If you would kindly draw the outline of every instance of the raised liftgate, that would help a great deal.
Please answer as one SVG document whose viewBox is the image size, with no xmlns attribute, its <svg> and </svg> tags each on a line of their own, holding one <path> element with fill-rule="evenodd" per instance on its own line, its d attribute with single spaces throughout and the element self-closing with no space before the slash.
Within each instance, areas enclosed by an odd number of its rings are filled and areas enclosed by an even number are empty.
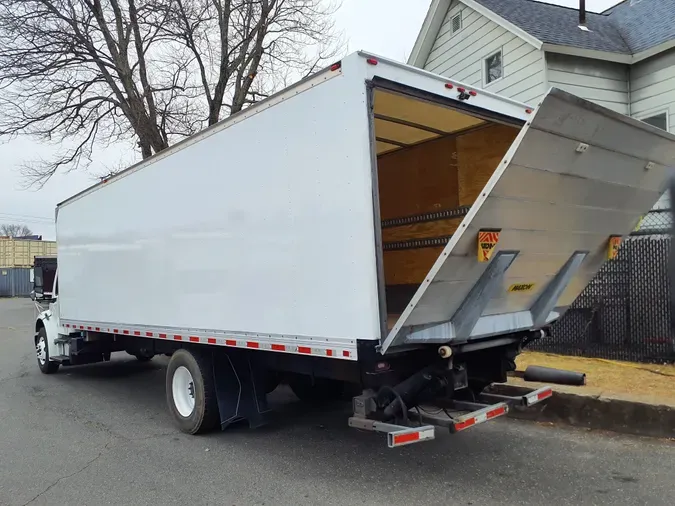
<svg viewBox="0 0 675 506">
<path fill-rule="evenodd" d="M 666 189 L 675 161 L 675 136 L 651 126 L 556 89 L 552 89 L 523 128 L 482 192 L 448 243 L 407 307 L 382 344 L 382 353 L 405 344 L 458 342 L 540 327 L 558 318 L 582 291 L 605 261 L 614 255 L 623 235 L 628 235 Z"/>
</svg>

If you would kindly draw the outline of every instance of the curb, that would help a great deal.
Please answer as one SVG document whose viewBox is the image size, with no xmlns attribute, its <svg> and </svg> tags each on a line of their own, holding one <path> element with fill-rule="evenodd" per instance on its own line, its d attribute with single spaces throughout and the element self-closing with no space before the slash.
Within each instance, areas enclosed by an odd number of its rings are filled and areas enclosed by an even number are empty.
<svg viewBox="0 0 675 506">
<path fill-rule="evenodd" d="M 664 405 L 655 405 L 605 397 L 558 392 L 554 390 L 553 396 L 545 402 L 528 408 L 517 406 L 510 409 L 508 417 L 541 422 L 562 423 L 575 426 L 657 438 L 675 438 L 675 407 Z M 495 384 L 489 389 L 493 393 L 512 396 L 521 396 L 533 390 L 511 385 Z"/>
</svg>

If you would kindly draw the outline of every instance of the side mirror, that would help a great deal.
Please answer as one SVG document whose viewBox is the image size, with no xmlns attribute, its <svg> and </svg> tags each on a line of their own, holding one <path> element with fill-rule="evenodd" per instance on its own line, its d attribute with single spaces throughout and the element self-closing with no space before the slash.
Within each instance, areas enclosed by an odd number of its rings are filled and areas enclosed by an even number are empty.
<svg viewBox="0 0 675 506">
<path fill-rule="evenodd" d="M 33 290 L 30 297 L 34 300 L 38 298 L 42 298 L 44 295 L 44 289 L 43 272 L 41 267 L 34 267 L 34 273 Z"/>
</svg>

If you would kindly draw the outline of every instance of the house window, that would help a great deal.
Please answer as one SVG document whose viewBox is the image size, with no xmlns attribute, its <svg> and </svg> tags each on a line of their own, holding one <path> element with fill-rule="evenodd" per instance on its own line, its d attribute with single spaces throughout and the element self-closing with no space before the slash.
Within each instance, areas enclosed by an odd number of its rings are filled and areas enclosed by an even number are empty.
<svg viewBox="0 0 675 506">
<path fill-rule="evenodd" d="M 485 84 L 489 84 L 503 77 L 503 64 L 502 51 L 500 50 L 488 56 L 485 60 L 485 68 L 484 72 L 485 78 Z"/>
<path fill-rule="evenodd" d="M 451 21 L 452 25 L 452 32 L 453 34 L 461 30 L 462 26 L 462 17 L 461 10 L 458 14 L 453 17 Z"/>
<path fill-rule="evenodd" d="M 649 117 L 643 118 L 642 121 L 663 130 L 668 131 L 668 116 L 667 112 L 663 112 Z"/>
</svg>

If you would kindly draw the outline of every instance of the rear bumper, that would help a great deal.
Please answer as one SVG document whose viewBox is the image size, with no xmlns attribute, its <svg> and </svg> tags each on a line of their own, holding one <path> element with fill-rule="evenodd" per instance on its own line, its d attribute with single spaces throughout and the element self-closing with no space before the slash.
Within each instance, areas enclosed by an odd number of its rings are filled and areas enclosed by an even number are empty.
<svg viewBox="0 0 675 506">
<path fill-rule="evenodd" d="M 460 432 L 480 424 L 508 414 L 510 408 L 516 406 L 530 407 L 551 397 L 553 392 L 551 387 L 546 386 L 519 396 L 511 396 L 492 394 L 481 394 L 476 402 L 450 401 L 445 406 L 427 406 L 412 410 L 407 413 L 408 421 L 418 424 L 414 426 L 386 423 L 358 416 L 350 417 L 348 423 L 350 427 L 376 432 L 386 433 L 388 442 L 388 447 L 392 448 L 435 439 L 436 426 L 446 429 L 453 434 Z M 432 409 L 436 410 L 430 415 Z"/>
</svg>

